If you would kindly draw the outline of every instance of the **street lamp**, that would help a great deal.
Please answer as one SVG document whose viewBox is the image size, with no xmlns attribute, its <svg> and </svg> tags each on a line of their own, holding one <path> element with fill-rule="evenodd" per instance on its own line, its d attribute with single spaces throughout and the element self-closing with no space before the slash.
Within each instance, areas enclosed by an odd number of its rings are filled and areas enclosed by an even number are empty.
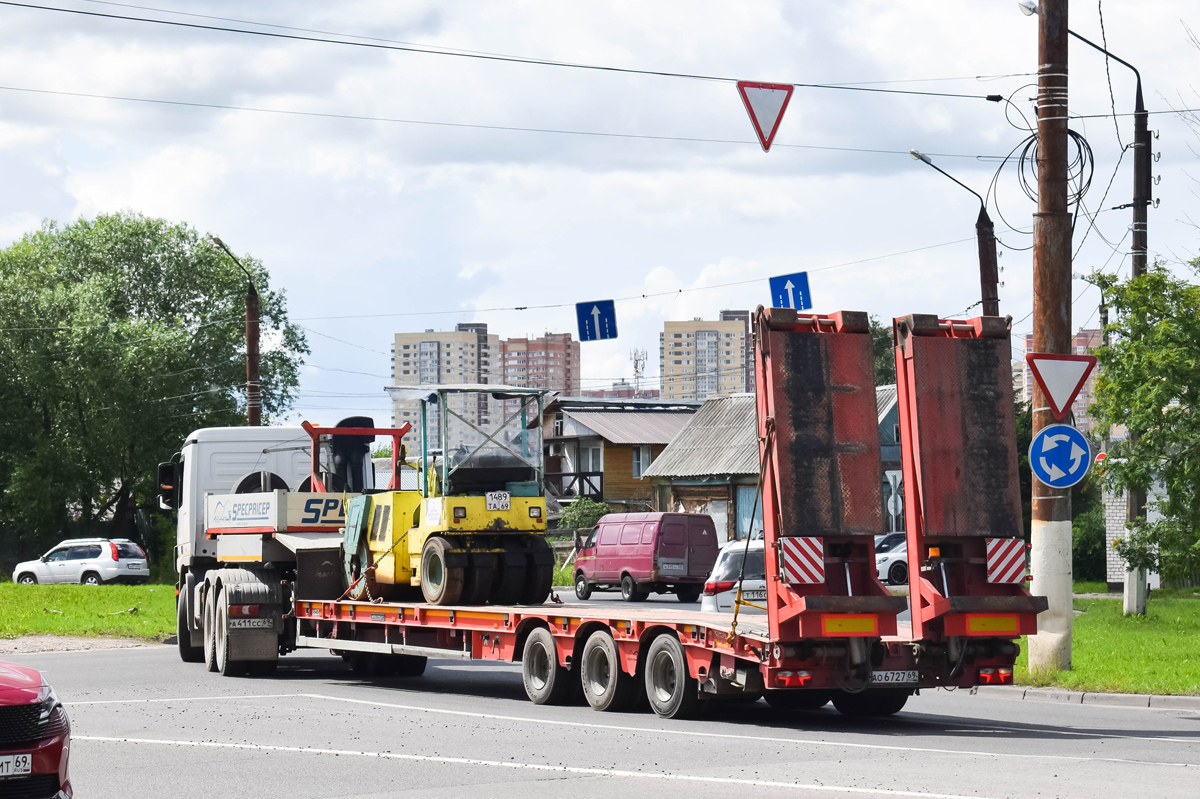
<svg viewBox="0 0 1200 799">
<path fill-rule="evenodd" d="M 980 201 L 980 209 L 976 224 L 983 316 L 999 316 L 998 297 L 998 261 L 994 226 L 987 212 L 984 198 L 968 186 L 934 164 L 929 156 L 914 149 L 909 151 L 914 160 L 921 161 L 971 193 Z"/>
<path fill-rule="evenodd" d="M 259 371 L 259 296 L 253 282 L 252 275 L 219 237 L 211 236 L 212 241 L 220 247 L 246 275 L 248 283 L 245 306 L 246 373 L 247 395 L 247 417 L 249 426 L 261 426 L 261 387 Z"/>
</svg>

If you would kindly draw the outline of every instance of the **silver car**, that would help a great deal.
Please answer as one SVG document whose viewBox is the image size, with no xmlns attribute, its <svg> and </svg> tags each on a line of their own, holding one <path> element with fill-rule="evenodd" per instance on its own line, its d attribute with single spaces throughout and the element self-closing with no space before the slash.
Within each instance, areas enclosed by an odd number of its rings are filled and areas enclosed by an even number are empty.
<svg viewBox="0 0 1200 799">
<path fill-rule="evenodd" d="M 113 539 L 90 538 L 64 540 L 39 559 L 18 564 L 13 573 L 13 581 L 25 585 L 41 583 L 80 583 L 88 585 L 99 585 L 110 582 L 131 583 L 146 583 L 149 578 L 149 565 L 145 552 L 135 543 L 127 539 Z"/>
<path fill-rule="evenodd" d="M 876 559 L 877 575 L 879 580 L 892 585 L 906 584 L 908 580 L 907 541 L 900 541 L 898 544 L 883 551 L 876 550 Z"/>
<path fill-rule="evenodd" d="M 730 541 L 722 547 L 704 588 L 701 600 L 701 611 L 732 613 L 737 591 L 737 584 L 742 572 L 743 558 L 745 562 L 745 571 L 742 586 L 742 600 L 765 606 L 766 592 L 765 556 L 764 540 L 760 539 L 750 540 L 748 547 L 746 540 Z M 743 605 L 739 613 L 766 613 L 763 609 Z"/>
</svg>

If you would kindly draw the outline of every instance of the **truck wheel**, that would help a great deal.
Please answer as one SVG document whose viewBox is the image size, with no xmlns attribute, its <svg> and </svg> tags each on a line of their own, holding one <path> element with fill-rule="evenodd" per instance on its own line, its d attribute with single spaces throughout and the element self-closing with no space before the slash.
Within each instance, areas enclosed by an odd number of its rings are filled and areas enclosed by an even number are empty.
<svg viewBox="0 0 1200 799">
<path fill-rule="evenodd" d="M 898 585 L 907 583 L 908 579 L 908 572 L 907 565 L 902 562 L 897 562 L 889 569 L 888 576 L 890 584 Z"/>
<path fill-rule="evenodd" d="M 493 588 L 498 558 L 495 553 L 471 553 L 470 558 L 470 566 L 465 575 L 460 603 L 468 605 L 481 605 L 486 603 Z"/>
<path fill-rule="evenodd" d="M 449 540 L 440 536 L 432 536 L 427 539 L 422 551 L 420 571 L 421 587 L 425 600 L 434 605 L 446 605 L 457 604 L 461 599 L 465 578 L 465 569 L 461 567 L 447 567 L 447 554 L 454 547 Z"/>
<path fill-rule="evenodd" d="M 869 693 L 865 692 L 855 694 L 842 691 L 837 693 L 831 698 L 835 707 L 841 714 L 851 717 L 882 717 L 894 715 L 905 706 L 909 693 Z"/>
<path fill-rule="evenodd" d="M 231 660 L 230 655 L 229 617 L 227 592 L 222 591 L 218 599 L 214 623 L 214 638 L 217 670 L 224 676 L 229 677 L 244 675 L 248 669 L 245 662 Z"/>
<path fill-rule="evenodd" d="M 177 644 L 180 657 L 183 662 L 196 663 L 204 661 L 204 648 L 191 645 L 191 633 L 189 629 L 186 607 L 186 597 L 181 595 L 177 599 Z"/>
<path fill-rule="evenodd" d="M 831 698 L 829 692 L 814 690 L 767 690 L 763 692 L 763 697 L 771 707 L 780 710 L 813 711 L 821 708 L 828 704 Z"/>
<path fill-rule="evenodd" d="M 604 629 L 590 635 L 584 647 L 579 671 L 585 699 L 594 710 L 605 711 L 620 711 L 628 708 L 636 696 L 638 687 L 634 678 L 621 668 L 619 650 L 611 635 Z"/>
<path fill-rule="evenodd" d="M 545 602 L 552 589 L 555 558 L 550 546 L 540 537 L 532 537 L 532 545 L 530 550 L 527 554 L 527 576 L 524 588 L 520 600 L 520 604 L 539 605 Z"/>
<path fill-rule="evenodd" d="M 676 589 L 677 600 L 682 603 L 695 603 L 699 598 L 703 587 L 698 586 L 682 586 Z"/>
<path fill-rule="evenodd" d="M 638 602 L 643 601 L 648 598 L 648 592 L 638 589 L 633 579 L 628 573 L 622 576 L 620 585 L 621 589 L 622 599 L 627 602 Z"/>
<path fill-rule="evenodd" d="M 575 584 L 575 593 L 577 598 L 582 601 L 586 601 L 591 597 L 592 589 L 588 583 L 585 575 L 581 572 L 576 575 Z"/>
<path fill-rule="evenodd" d="M 525 642 L 522 655 L 522 673 L 525 690 L 528 697 L 535 704 L 561 705 L 567 703 L 573 688 L 570 669 L 559 665 L 556 647 L 553 637 L 546 628 L 540 627 L 531 632 Z"/>
<path fill-rule="evenodd" d="M 689 673 L 685 653 L 681 644 L 674 635 L 662 634 L 655 638 L 648 651 L 644 671 L 645 691 L 651 708 L 659 717 L 687 719 L 697 715 L 702 706 L 698 683 Z"/>
<path fill-rule="evenodd" d="M 206 594 L 202 616 L 203 624 L 203 638 L 204 660 L 207 671 L 216 673 L 217 667 L 215 640 L 215 617 L 214 613 L 215 597 L 214 589 L 210 588 Z"/>
</svg>

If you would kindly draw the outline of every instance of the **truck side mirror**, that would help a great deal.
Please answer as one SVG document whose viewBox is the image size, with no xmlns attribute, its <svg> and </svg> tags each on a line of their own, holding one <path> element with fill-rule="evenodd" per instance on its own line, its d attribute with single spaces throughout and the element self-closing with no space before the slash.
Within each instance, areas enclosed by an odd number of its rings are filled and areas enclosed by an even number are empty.
<svg viewBox="0 0 1200 799">
<path fill-rule="evenodd" d="M 162 509 L 177 509 L 179 505 L 178 479 L 177 464 L 173 462 L 164 462 L 157 465 L 157 473 L 159 504 Z"/>
</svg>

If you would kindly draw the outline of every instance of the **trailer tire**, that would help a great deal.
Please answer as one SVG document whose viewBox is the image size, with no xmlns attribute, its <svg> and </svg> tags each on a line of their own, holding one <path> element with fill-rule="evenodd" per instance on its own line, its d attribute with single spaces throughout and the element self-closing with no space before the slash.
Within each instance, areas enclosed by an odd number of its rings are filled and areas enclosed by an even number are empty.
<svg viewBox="0 0 1200 799">
<path fill-rule="evenodd" d="M 222 591 L 218 598 L 214 622 L 214 641 L 215 645 L 217 670 L 222 676 L 229 677 L 243 676 L 247 671 L 248 663 L 241 661 L 233 661 L 230 656 L 230 648 L 228 600 L 228 591 Z"/>
<path fill-rule="evenodd" d="M 778 710 L 795 711 L 815 711 L 827 705 L 831 701 L 831 696 L 828 692 L 816 690 L 764 690 L 763 697 L 769 706 Z"/>
<path fill-rule="evenodd" d="M 524 644 L 522 655 L 522 674 L 525 691 L 529 699 L 535 704 L 562 705 L 569 699 L 573 688 L 570 669 L 559 665 L 556 646 L 553 637 L 545 627 L 539 627 L 531 631 Z"/>
<path fill-rule="evenodd" d="M 645 694 L 654 713 L 660 717 L 672 719 L 688 719 L 698 715 L 703 705 L 697 680 L 690 675 L 683 646 L 675 636 L 670 634 L 661 634 L 653 640 L 647 653 L 644 668 Z"/>
<path fill-rule="evenodd" d="M 430 536 L 425 543 L 422 552 L 420 569 L 421 589 L 425 600 L 433 605 L 449 605 L 456 604 L 461 600 L 465 579 L 465 569 L 460 566 L 447 566 L 448 554 L 454 545 L 443 536 Z"/>
<path fill-rule="evenodd" d="M 394 662 L 394 673 L 397 677 L 408 678 L 421 676 L 425 672 L 427 664 L 427 658 L 424 656 L 402 655 L 396 655 Z"/>
<path fill-rule="evenodd" d="M 177 598 L 177 644 L 180 657 L 183 662 L 190 663 L 204 662 L 204 651 L 203 646 L 198 647 L 191 644 L 191 634 L 188 625 L 186 596 L 180 594 Z"/>
<path fill-rule="evenodd" d="M 597 711 L 620 711 L 628 709 L 638 694 L 638 686 L 634 677 L 625 672 L 621 667 L 619 650 L 614 640 L 607 630 L 598 630 L 589 637 L 583 648 L 579 670 L 584 696 L 590 706 Z"/>
<path fill-rule="evenodd" d="M 581 601 L 585 601 L 589 599 L 592 592 L 592 588 L 584 574 L 581 572 L 576 575 L 574 589 L 576 597 Z"/>
<path fill-rule="evenodd" d="M 207 672 L 217 672 L 217 662 L 215 644 L 215 621 L 214 616 L 215 594 L 215 587 L 210 586 L 206 592 L 202 615 L 204 660 Z"/>
<path fill-rule="evenodd" d="M 893 715 L 899 712 L 905 705 L 909 696 L 908 692 L 892 693 L 850 693 L 842 691 L 835 694 L 832 699 L 834 706 L 840 713 L 849 717 L 884 717 Z"/>
</svg>

